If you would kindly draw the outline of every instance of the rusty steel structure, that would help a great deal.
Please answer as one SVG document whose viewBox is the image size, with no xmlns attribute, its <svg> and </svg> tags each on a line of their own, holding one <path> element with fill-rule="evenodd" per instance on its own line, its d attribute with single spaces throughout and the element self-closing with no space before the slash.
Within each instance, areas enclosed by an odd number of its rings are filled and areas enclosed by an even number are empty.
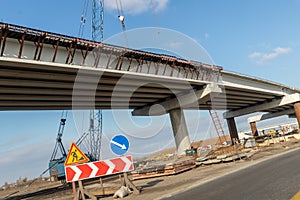
<svg viewBox="0 0 300 200">
<path fill-rule="evenodd" d="M 194 62 L 172 56 L 147 52 L 120 47 L 95 41 L 72 37 L 65 35 L 52 33 L 10 24 L 0 22 L 0 56 L 5 55 L 6 43 L 7 38 L 13 38 L 19 41 L 19 49 L 18 58 L 22 58 L 23 50 L 25 41 L 29 41 L 33 42 L 35 46 L 35 51 L 33 52 L 33 60 L 41 60 L 44 45 L 47 44 L 53 46 L 52 62 L 56 62 L 57 53 L 59 47 L 63 47 L 67 49 L 67 54 L 65 58 L 65 64 L 70 64 L 85 65 L 85 63 L 88 53 L 92 51 L 95 53 L 93 67 L 99 67 L 109 69 L 128 71 L 132 71 L 131 68 L 135 67 L 135 72 L 140 73 L 149 73 L 159 75 L 174 77 L 179 77 L 179 74 L 183 74 L 183 78 L 206 81 L 218 81 L 222 67 L 210 65 L 198 62 Z M 109 55 L 106 64 L 99 66 L 100 59 L 102 54 Z M 74 61 L 76 56 L 80 56 L 81 63 L 75 63 Z M 111 66 L 111 60 L 117 60 L 113 68 Z M 156 70 L 154 71 L 150 71 L 150 65 L 154 65 Z M 130 64 L 125 66 L 122 65 L 125 59 Z M 137 62 L 138 66 L 133 66 L 133 61 Z M 167 67 L 172 67 L 170 71 L 166 70 Z M 80 54 L 75 52 L 80 50 Z M 148 69 L 143 69 L 146 65 Z"/>
</svg>

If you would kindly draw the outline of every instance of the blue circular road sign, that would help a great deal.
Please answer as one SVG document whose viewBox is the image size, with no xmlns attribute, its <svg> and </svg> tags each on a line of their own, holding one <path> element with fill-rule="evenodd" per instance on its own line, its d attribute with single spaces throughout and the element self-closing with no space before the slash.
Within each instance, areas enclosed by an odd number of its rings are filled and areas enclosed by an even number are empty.
<svg viewBox="0 0 300 200">
<path fill-rule="evenodd" d="M 127 138 L 123 135 L 117 135 L 113 137 L 110 142 L 110 145 L 112 152 L 118 155 L 123 155 L 128 151 L 129 147 L 129 142 Z"/>
</svg>

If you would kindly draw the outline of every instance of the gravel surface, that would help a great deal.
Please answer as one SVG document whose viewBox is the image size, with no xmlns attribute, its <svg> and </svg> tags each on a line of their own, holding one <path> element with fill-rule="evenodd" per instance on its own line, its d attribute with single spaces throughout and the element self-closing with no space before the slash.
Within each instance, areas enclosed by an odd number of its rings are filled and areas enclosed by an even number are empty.
<svg viewBox="0 0 300 200">
<path fill-rule="evenodd" d="M 246 160 L 242 160 L 234 162 L 202 166 L 193 169 L 180 174 L 169 176 L 165 176 L 153 178 L 139 180 L 135 180 L 134 183 L 137 186 L 142 188 L 141 194 L 137 195 L 131 195 L 124 198 L 124 199 L 143 200 L 148 200 L 159 199 L 170 196 L 171 194 L 175 194 L 179 192 L 184 191 L 213 180 L 223 176 L 227 174 L 232 173 L 255 164 L 256 164 L 265 160 L 294 150 L 300 148 L 300 143 L 296 142 L 292 142 L 284 144 L 276 144 L 268 147 L 258 148 L 258 152 L 250 158 Z M 31 197 L 26 199 L 65 200 L 74 199 L 72 189 L 68 188 L 68 189 L 49 195 L 40 195 L 36 197 Z M 109 197 L 103 198 L 108 200 L 114 198 L 111 196 Z M 0 198 L 4 194 L 0 192 Z"/>
</svg>

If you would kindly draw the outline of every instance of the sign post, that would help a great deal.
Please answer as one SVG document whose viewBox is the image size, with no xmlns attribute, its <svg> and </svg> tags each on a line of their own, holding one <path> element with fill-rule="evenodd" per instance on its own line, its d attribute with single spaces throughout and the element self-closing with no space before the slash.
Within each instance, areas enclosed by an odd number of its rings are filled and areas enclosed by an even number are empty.
<svg viewBox="0 0 300 200">
<path fill-rule="evenodd" d="M 68 153 L 67 158 L 64 164 L 65 166 L 88 162 L 90 160 L 87 157 L 79 148 L 73 141 L 72 143 Z M 76 198 L 76 188 L 74 180 L 72 183 L 72 187 L 74 198 Z"/>
</svg>

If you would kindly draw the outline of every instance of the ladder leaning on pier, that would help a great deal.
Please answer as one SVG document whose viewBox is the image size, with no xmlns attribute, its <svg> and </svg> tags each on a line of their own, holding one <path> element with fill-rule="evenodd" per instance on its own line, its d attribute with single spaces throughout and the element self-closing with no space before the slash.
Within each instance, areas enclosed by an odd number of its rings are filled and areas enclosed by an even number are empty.
<svg viewBox="0 0 300 200">
<path fill-rule="evenodd" d="M 220 119 L 216 110 L 209 109 L 209 113 L 211 117 L 213 123 L 219 138 L 220 144 L 224 144 L 222 143 L 226 142 L 226 137 L 224 133 L 223 127 L 221 123 Z"/>
</svg>

